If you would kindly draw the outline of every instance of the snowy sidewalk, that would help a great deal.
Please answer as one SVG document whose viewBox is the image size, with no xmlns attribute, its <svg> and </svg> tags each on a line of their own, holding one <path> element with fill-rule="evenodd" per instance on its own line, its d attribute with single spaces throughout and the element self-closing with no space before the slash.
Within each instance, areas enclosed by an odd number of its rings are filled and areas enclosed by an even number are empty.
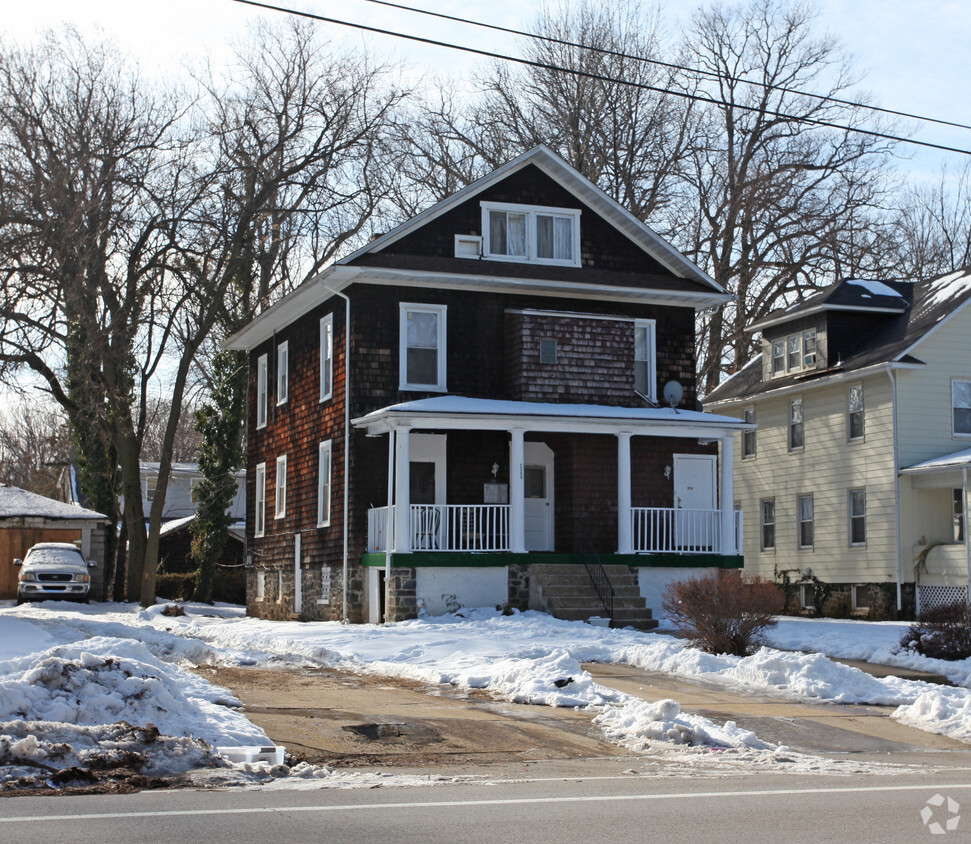
<svg viewBox="0 0 971 844">
<path fill-rule="evenodd" d="M 620 664 L 584 663 L 584 667 L 598 684 L 651 702 L 673 699 L 678 701 L 682 711 L 701 716 L 717 722 L 733 721 L 741 728 L 750 730 L 764 741 L 787 746 L 805 753 L 894 753 L 932 750 L 960 751 L 971 755 L 971 747 L 963 742 L 905 725 L 889 717 L 896 707 L 885 706 L 807 703 L 759 694 L 744 694 L 713 683 L 686 679 Z M 906 679 L 925 679 L 914 675 Z"/>
</svg>

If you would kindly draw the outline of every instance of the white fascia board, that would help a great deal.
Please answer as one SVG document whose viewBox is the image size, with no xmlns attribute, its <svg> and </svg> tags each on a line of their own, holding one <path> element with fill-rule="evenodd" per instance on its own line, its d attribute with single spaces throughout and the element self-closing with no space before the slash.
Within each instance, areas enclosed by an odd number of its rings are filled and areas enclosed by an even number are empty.
<svg viewBox="0 0 971 844">
<path fill-rule="evenodd" d="M 906 355 L 910 354 L 939 329 L 967 309 L 971 302 L 971 297 L 965 301 L 965 302 L 936 323 L 909 347 L 900 353 L 894 360 L 899 360 Z"/>
<path fill-rule="evenodd" d="M 692 279 L 709 286 L 718 294 L 729 295 L 717 282 L 622 206 L 574 169 L 544 145 L 539 145 L 500 167 L 347 256 L 338 263 L 346 265 L 363 255 L 378 252 L 461 203 L 528 165 L 534 164 L 564 188 L 594 210 L 644 251 L 680 278 Z"/>
<path fill-rule="evenodd" d="M 726 408 L 742 406 L 750 406 L 768 398 L 777 398 L 835 384 L 843 383 L 885 372 L 889 369 L 894 371 L 924 369 L 927 364 L 917 364 L 894 362 L 876 364 L 862 369 L 846 371 L 803 381 L 796 384 L 738 397 L 710 402 L 701 401 L 704 406 L 714 408 Z"/>
<path fill-rule="evenodd" d="M 607 434 L 630 433 L 636 436 L 718 439 L 732 437 L 739 431 L 756 429 L 755 424 L 732 420 L 715 420 L 703 423 L 695 422 L 682 425 L 665 421 L 599 418 L 584 416 L 569 416 L 456 413 L 425 413 L 412 411 L 382 410 L 352 421 L 353 426 L 365 429 L 368 435 L 379 435 L 405 426 L 410 429 L 475 430 L 506 431 L 519 430 L 541 433 L 564 433 Z"/>
<path fill-rule="evenodd" d="M 307 313 L 347 286 L 360 270 L 355 268 L 333 266 L 306 282 L 262 313 L 242 329 L 223 341 L 223 349 L 248 351 L 260 345 L 282 329 Z"/>
<path fill-rule="evenodd" d="M 768 316 L 749 325 L 745 330 L 751 334 L 768 328 L 827 311 L 857 312 L 870 313 L 901 314 L 906 312 L 907 308 L 886 308 L 862 306 L 832 305 L 823 303 L 802 310 L 794 309 L 790 312 L 786 312 L 774 317 Z"/>
<path fill-rule="evenodd" d="M 734 298 L 728 294 L 700 293 L 673 290 L 645 289 L 613 285 L 580 284 L 573 282 L 524 278 L 509 276 L 489 276 L 469 274 L 432 273 L 423 271 L 361 267 L 356 273 L 354 282 L 380 285 L 407 286 L 420 288 L 460 290 L 470 292 L 508 292 L 520 294 L 536 294 L 557 298 L 626 302 L 693 307 L 696 311 L 723 305 Z"/>
</svg>

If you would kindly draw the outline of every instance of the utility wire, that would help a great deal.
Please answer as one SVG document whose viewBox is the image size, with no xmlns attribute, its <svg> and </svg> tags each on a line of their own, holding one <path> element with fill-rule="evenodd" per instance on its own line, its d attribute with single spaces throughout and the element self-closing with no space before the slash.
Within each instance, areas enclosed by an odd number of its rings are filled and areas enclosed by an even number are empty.
<svg viewBox="0 0 971 844">
<path fill-rule="evenodd" d="M 398 38 L 534 67 L 627 86 L 719 106 L 726 105 L 723 101 L 708 96 L 670 89 L 616 78 L 581 70 L 565 68 L 539 61 L 497 53 L 485 50 L 347 21 L 254 0 L 232 0 L 238 3 L 268 10 Z M 827 128 L 897 142 L 966 155 L 971 155 L 971 150 L 911 139 L 878 131 L 846 126 L 810 117 L 793 115 L 770 109 L 733 103 L 733 107 L 745 111 L 764 113 L 788 121 Z"/>
<path fill-rule="evenodd" d="M 771 85 L 700 68 L 686 67 L 660 60 L 543 35 L 422 9 L 385 0 L 363 0 L 366 2 L 492 30 L 558 45 L 576 48 L 654 65 L 679 72 L 750 85 L 768 91 L 777 91 L 827 102 L 909 119 L 963 129 L 971 129 L 971 125 L 935 118 L 900 111 L 781 86 Z"/>
</svg>

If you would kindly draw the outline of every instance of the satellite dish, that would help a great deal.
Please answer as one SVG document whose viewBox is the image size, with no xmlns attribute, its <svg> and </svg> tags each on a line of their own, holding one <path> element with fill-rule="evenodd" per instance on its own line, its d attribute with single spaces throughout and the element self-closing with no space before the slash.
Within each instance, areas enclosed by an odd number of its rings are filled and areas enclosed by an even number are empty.
<svg viewBox="0 0 971 844">
<path fill-rule="evenodd" d="M 682 401 L 684 392 L 681 384 L 677 380 L 673 380 L 666 383 L 663 389 L 663 398 L 673 409 Z"/>
</svg>

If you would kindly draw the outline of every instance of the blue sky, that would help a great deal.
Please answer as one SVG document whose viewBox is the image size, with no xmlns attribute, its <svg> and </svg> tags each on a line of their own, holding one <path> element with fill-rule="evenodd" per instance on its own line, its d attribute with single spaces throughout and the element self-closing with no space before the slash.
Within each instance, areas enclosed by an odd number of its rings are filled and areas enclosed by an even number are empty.
<svg viewBox="0 0 971 844">
<path fill-rule="evenodd" d="M 865 77 L 860 89 L 871 92 L 882 106 L 971 124 L 971 98 L 967 97 L 965 80 L 971 78 L 971 4 L 957 0 L 814 0 L 819 30 L 838 36 Z M 228 0 L 166 0 L 158 5 L 129 0 L 23 0 L 5 11 L 1 25 L 6 34 L 18 39 L 63 21 L 74 21 L 84 32 L 98 27 L 139 58 L 147 72 L 177 69 L 182 57 L 199 58 L 210 50 L 218 62 L 227 39 L 241 34 L 259 11 Z M 280 3 L 318 13 L 447 40 L 457 40 L 500 51 L 513 49 L 513 38 L 386 9 L 360 0 L 284 0 Z M 395 54 L 407 60 L 416 73 L 460 74 L 476 60 L 459 53 L 432 47 L 415 48 L 395 38 L 359 34 L 342 27 L 332 27 L 335 37 L 360 40 L 382 55 Z M 542 0 L 496 0 L 477 6 L 455 0 L 404 0 L 410 4 L 458 16 L 483 17 L 512 28 L 530 29 Z M 936 171 L 943 159 L 952 167 L 961 166 L 966 156 L 915 152 L 915 158 L 901 166 L 919 180 Z M 971 149 L 971 131 L 930 127 L 919 132 L 920 139 Z M 663 5 L 665 19 L 675 23 L 688 17 L 697 4 L 692 0 L 671 0 Z"/>
</svg>

